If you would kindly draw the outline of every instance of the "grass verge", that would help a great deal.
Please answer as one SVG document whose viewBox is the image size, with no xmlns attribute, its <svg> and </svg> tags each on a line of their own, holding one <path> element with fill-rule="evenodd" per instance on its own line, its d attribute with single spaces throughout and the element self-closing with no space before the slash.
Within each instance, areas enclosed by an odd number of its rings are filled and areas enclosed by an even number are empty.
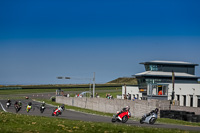
<svg viewBox="0 0 200 133">
<path fill-rule="evenodd" d="M 39 133 L 54 133 L 64 132 L 85 133 L 125 133 L 132 132 L 147 133 L 145 132 L 152 133 L 180 133 L 184 133 L 195 132 L 193 131 L 186 131 L 174 129 L 163 129 L 159 128 L 139 127 L 120 124 L 103 123 L 93 122 L 89 122 L 70 120 L 64 119 L 52 117 L 52 118 L 49 117 L 31 116 L 19 114 L 14 114 L 10 113 L 0 112 L 0 131 L 4 133 L 12 132 L 16 132 Z"/>
<path fill-rule="evenodd" d="M 56 89 L 41 89 L 37 88 L 39 89 L 26 89 L 10 90 L 0 90 L 0 95 L 9 95 L 20 94 L 24 94 L 39 93 L 45 93 L 52 92 L 56 92 Z M 95 89 L 97 93 L 100 92 L 104 91 L 104 90 L 107 91 L 109 91 L 110 89 L 111 92 L 114 91 L 120 92 L 121 95 L 121 87 L 98 87 L 100 88 L 95 88 Z M 75 92 L 79 93 L 85 91 L 89 91 L 89 88 L 72 88 L 68 89 L 62 89 L 63 91 L 67 93 L 68 92 Z M 102 96 L 105 97 L 106 93 L 105 91 L 105 95 L 104 93 Z M 109 92 L 107 92 L 108 94 Z M 74 94 L 75 96 L 75 93 Z"/>
</svg>

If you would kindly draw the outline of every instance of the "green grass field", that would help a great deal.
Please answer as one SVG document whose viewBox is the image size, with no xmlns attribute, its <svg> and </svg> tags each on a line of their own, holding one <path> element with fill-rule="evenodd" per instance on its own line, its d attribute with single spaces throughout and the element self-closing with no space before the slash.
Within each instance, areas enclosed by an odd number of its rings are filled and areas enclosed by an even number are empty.
<svg viewBox="0 0 200 133">
<path fill-rule="evenodd" d="M 0 132 L 5 133 L 12 133 L 10 132 L 17 133 L 21 132 L 30 133 L 55 133 L 66 132 L 73 133 L 71 132 L 78 133 L 134 133 L 132 132 L 141 133 L 188 133 L 193 131 L 187 131 L 172 129 L 153 128 L 145 127 L 140 127 L 132 126 L 121 124 L 104 123 L 92 122 L 88 122 L 71 120 L 58 118 L 41 117 L 37 116 L 31 116 L 25 115 L 0 112 Z"/>
<path fill-rule="evenodd" d="M 0 95 L 6 95 L 21 94 L 36 93 L 43 93 L 52 92 L 56 92 L 56 89 L 41 89 L 37 88 L 39 89 L 21 89 L 5 90 L 0 90 Z M 115 92 L 115 90 L 119 92 L 121 92 L 121 87 L 97 87 L 99 88 L 95 88 L 96 92 L 101 92 L 105 90 L 106 91 L 110 91 L 108 90 L 112 91 L 114 90 Z M 87 88 L 74 88 L 66 89 L 64 88 L 65 89 L 60 88 L 65 92 L 74 91 L 74 92 L 78 92 L 89 91 L 89 87 Z M 92 91 L 92 88 L 91 89 Z"/>
</svg>

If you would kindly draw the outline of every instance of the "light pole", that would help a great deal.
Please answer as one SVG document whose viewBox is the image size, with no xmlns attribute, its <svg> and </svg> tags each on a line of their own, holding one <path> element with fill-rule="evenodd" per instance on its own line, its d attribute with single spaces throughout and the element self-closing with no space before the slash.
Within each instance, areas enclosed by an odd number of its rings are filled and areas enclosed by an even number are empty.
<svg viewBox="0 0 200 133">
<path fill-rule="evenodd" d="M 174 105 L 175 91 L 174 91 L 175 77 L 174 71 L 172 71 L 172 96 L 171 101 L 172 105 Z"/>
<path fill-rule="evenodd" d="M 57 77 L 57 79 L 77 79 L 82 80 L 87 79 L 91 81 L 92 79 L 93 83 L 93 99 L 95 96 L 95 73 L 94 71 L 93 78 L 79 78 L 65 77 Z M 91 84 L 90 86 L 90 91 L 91 89 Z"/>
<path fill-rule="evenodd" d="M 95 95 L 95 73 L 94 71 L 93 82 L 93 99 Z"/>
</svg>

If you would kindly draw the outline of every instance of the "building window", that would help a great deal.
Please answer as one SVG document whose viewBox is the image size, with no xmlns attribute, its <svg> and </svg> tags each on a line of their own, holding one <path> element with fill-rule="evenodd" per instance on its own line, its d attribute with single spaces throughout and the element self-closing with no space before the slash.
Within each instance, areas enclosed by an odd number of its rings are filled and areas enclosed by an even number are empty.
<svg viewBox="0 0 200 133">
<path fill-rule="evenodd" d="M 165 85 L 162 87 L 163 95 L 167 95 L 167 86 Z"/>
<path fill-rule="evenodd" d="M 158 85 L 158 95 L 163 95 L 163 92 L 162 85 Z"/>
<path fill-rule="evenodd" d="M 150 71 L 158 71 L 158 69 L 157 65 L 149 65 L 150 69 Z"/>
<path fill-rule="evenodd" d="M 168 94 L 168 85 L 155 85 L 149 84 L 149 89 L 148 87 L 149 91 L 149 95 L 165 96 L 169 95 Z"/>
</svg>

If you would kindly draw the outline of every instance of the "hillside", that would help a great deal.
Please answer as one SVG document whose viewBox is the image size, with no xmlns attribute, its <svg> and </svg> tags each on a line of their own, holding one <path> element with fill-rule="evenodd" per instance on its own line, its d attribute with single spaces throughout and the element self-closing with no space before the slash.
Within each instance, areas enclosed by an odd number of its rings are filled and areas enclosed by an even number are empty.
<svg viewBox="0 0 200 133">
<path fill-rule="evenodd" d="M 125 77 L 122 77 L 118 78 L 109 82 L 106 83 L 109 84 L 124 84 L 137 85 L 138 83 L 137 84 L 137 79 L 135 78 Z"/>
</svg>

